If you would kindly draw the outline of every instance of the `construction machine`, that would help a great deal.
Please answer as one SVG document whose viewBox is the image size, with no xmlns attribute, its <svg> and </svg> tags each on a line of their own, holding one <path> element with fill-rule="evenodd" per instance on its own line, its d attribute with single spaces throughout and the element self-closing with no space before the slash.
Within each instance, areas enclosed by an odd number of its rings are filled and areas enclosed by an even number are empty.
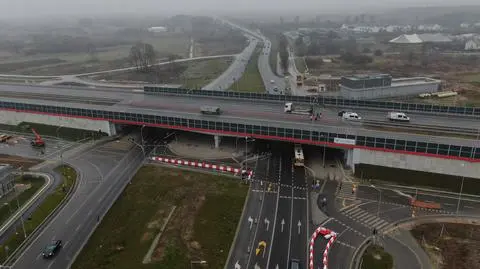
<svg viewBox="0 0 480 269">
<path fill-rule="evenodd" d="M 34 128 L 31 129 L 35 136 L 35 138 L 31 141 L 31 145 L 34 147 L 44 147 L 45 145 L 45 143 L 41 136 L 38 134 Z"/>
</svg>

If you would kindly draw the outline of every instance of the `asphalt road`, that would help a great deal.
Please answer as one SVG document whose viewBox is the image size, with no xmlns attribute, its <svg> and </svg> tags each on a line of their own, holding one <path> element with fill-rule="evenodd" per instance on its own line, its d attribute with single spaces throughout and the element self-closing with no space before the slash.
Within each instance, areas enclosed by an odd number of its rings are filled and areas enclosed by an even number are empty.
<svg viewBox="0 0 480 269">
<path fill-rule="evenodd" d="M 76 191 L 66 205 L 33 242 L 16 262 L 12 268 L 36 268 L 61 269 L 68 268 L 89 237 L 97 224 L 97 218 L 104 215 L 141 164 L 143 160 L 143 154 L 139 148 L 132 146 L 128 141 L 114 141 L 86 152 L 78 156 L 64 160 L 80 170 L 79 184 Z M 63 248 L 54 259 L 44 260 L 41 256 L 41 250 L 53 239 L 62 239 L 64 244 Z"/>
<path fill-rule="evenodd" d="M 0 89 L 0 96 L 3 91 L 15 92 L 19 93 L 19 98 L 3 98 L 7 100 L 32 103 L 42 103 L 50 105 L 67 105 L 71 107 L 98 109 L 121 112 L 129 112 L 156 115 L 162 115 L 169 116 L 174 115 L 187 118 L 204 120 L 213 118 L 235 123 L 267 125 L 271 127 L 309 129 L 330 132 L 341 132 L 356 135 L 377 136 L 435 143 L 474 146 L 476 141 L 467 139 L 416 134 L 412 133 L 407 130 L 403 133 L 367 129 L 359 122 L 346 121 L 337 116 L 338 109 L 326 108 L 322 110 L 323 115 L 320 120 L 313 122 L 305 115 L 287 114 L 283 112 L 283 103 L 275 103 L 260 101 L 253 102 L 228 99 L 218 99 L 184 96 L 156 96 L 131 93 L 85 89 L 72 91 L 71 89 L 2 85 Z M 421 122 L 439 126 L 458 127 L 467 126 L 480 129 L 480 121 L 474 119 L 424 115 L 410 113 L 410 116 L 417 125 Z M 122 101 L 112 106 L 73 103 L 77 96 L 97 98 L 121 99 Z M 198 108 L 203 105 L 221 106 L 223 114 L 219 116 L 201 115 Z M 29 92 L 42 93 L 49 93 L 52 101 L 23 99 L 29 97 Z M 56 95 L 72 96 L 72 103 L 66 101 L 62 98 L 61 102 L 54 100 Z M 386 112 L 370 111 L 368 115 L 381 118 L 385 119 Z M 369 116 L 360 112 L 366 120 Z"/>
<path fill-rule="evenodd" d="M 415 190 L 415 188 L 401 187 L 397 190 L 392 186 L 376 186 L 360 185 L 354 194 L 347 188 L 348 184 L 343 182 L 341 190 L 337 181 L 330 180 L 325 182 L 323 192 L 318 199 L 326 197 L 328 202 L 325 211 L 331 218 L 322 225 L 336 232 L 338 237 L 329 255 L 329 268 L 345 268 L 349 265 L 355 249 L 367 238 L 373 235 L 373 227 L 380 232 L 376 239 L 388 249 L 395 258 L 398 268 L 425 268 L 425 256 L 412 244 L 410 236 L 397 232 L 381 235 L 388 229 L 392 228 L 394 223 L 402 220 L 412 218 L 412 210 L 409 198 L 416 195 L 418 200 L 440 203 L 442 209 L 418 209 L 414 211 L 415 216 L 446 214 L 455 215 L 460 195 L 453 193 L 442 193 L 436 190 L 429 190 L 425 189 Z M 480 199 L 473 197 L 467 196 L 459 202 L 459 214 L 480 214 L 479 206 Z M 315 266 L 322 265 L 321 254 L 325 248 L 326 239 L 318 238 L 315 247 Z"/>
<path fill-rule="evenodd" d="M 271 42 L 264 37 L 263 39 L 264 45 L 258 59 L 258 68 L 262 78 L 263 82 L 268 93 L 273 94 L 285 94 L 285 87 L 286 89 L 285 79 L 276 75 L 271 69 L 269 61 L 269 56 L 271 52 Z"/>
<path fill-rule="evenodd" d="M 255 50 L 258 43 L 258 40 L 247 35 L 248 44 L 244 50 L 239 54 L 235 57 L 233 63 L 218 77 L 213 81 L 201 89 L 208 90 L 216 90 L 220 91 L 227 90 L 238 80 L 242 77 L 247 65 L 252 55 Z"/>
</svg>

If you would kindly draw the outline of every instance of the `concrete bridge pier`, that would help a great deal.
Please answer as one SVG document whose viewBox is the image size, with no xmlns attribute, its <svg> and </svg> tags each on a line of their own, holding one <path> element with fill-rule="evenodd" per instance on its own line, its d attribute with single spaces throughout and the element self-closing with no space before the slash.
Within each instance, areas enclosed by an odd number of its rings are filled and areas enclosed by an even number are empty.
<svg viewBox="0 0 480 269">
<path fill-rule="evenodd" d="M 218 135 L 214 135 L 214 139 L 215 149 L 218 149 L 220 146 L 221 138 L 222 137 Z"/>
<path fill-rule="evenodd" d="M 353 155 L 354 149 L 345 149 L 344 154 L 344 161 L 346 168 L 351 169 L 353 169 L 352 170 L 354 174 L 355 166 L 353 162 Z"/>
</svg>

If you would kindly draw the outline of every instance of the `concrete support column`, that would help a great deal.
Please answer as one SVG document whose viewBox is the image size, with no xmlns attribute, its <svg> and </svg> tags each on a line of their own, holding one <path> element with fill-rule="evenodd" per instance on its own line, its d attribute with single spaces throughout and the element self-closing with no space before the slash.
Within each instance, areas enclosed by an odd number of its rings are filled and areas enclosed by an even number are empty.
<svg viewBox="0 0 480 269">
<path fill-rule="evenodd" d="M 217 135 L 214 135 L 214 138 L 215 148 L 218 149 L 220 145 L 221 140 L 221 136 Z"/>
<path fill-rule="evenodd" d="M 117 134 L 116 125 L 114 123 L 110 122 L 109 121 L 108 131 L 108 135 L 113 136 Z"/>
<path fill-rule="evenodd" d="M 353 153 L 354 149 L 346 149 L 345 152 L 345 163 L 348 168 L 354 169 L 353 157 Z"/>
</svg>

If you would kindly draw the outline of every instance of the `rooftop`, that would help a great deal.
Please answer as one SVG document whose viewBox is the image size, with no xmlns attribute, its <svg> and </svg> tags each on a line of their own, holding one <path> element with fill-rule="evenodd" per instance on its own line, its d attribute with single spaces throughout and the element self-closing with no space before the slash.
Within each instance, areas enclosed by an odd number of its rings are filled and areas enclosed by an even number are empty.
<svg viewBox="0 0 480 269">
<path fill-rule="evenodd" d="M 388 77 L 392 77 L 391 76 L 390 74 L 356 74 L 358 75 L 345 76 L 343 77 L 352 80 L 361 80 L 372 79 L 376 79 Z"/>
<path fill-rule="evenodd" d="M 432 43 L 438 43 L 451 42 L 452 40 L 448 37 L 442 34 L 432 34 L 427 33 L 423 34 L 410 34 L 412 35 L 404 34 L 399 36 L 389 41 L 389 43 L 402 44 L 411 44 Z"/>
</svg>

